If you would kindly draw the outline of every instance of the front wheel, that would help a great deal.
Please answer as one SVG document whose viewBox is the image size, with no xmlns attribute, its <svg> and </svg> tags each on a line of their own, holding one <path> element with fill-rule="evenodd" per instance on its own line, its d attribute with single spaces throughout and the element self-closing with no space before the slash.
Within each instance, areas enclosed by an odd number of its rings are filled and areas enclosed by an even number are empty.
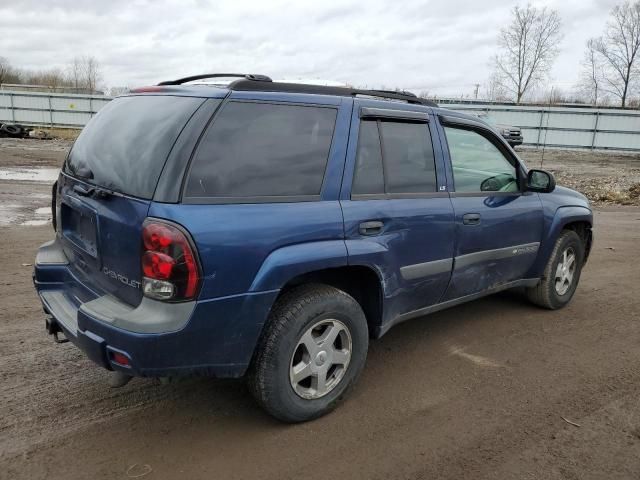
<svg viewBox="0 0 640 480">
<path fill-rule="evenodd" d="M 577 233 L 571 230 L 564 230 L 557 240 L 544 271 L 542 279 L 538 285 L 527 289 L 527 297 L 535 304 L 548 309 L 558 309 L 564 307 L 572 298 L 578 285 L 584 258 L 584 245 Z"/>
<path fill-rule="evenodd" d="M 364 366 L 368 347 L 368 329 L 365 316 L 359 304 L 348 294 L 333 287 L 315 284 L 298 287 L 286 293 L 277 301 L 266 325 L 249 374 L 249 386 L 258 402 L 268 413 L 285 422 L 302 422 L 322 416 L 332 410 L 356 381 Z"/>
</svg>

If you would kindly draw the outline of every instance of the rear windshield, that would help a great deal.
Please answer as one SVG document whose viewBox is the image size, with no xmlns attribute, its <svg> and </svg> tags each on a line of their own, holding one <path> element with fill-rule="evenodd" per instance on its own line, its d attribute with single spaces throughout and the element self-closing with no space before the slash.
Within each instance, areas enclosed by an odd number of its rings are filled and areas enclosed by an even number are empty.
<svg viewBox="0 0 640 480">
<path fill-rule="evenodd" d="M 159 176 L 172 146 L 189 118 L 204 100 L 200 98 L 167 96 L 133 96 L 118 98 L 108 103 L 85 127 L 73 146 L 65 166 L 65 172 L 84 179 L 89 182 L 109 189 L 145 199 L 152 198 Z"/>
</svg>

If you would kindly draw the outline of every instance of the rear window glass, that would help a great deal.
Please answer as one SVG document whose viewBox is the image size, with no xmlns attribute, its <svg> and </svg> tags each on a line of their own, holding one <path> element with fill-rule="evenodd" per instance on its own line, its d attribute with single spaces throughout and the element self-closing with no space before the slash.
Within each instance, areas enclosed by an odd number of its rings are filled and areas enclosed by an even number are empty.
<svg viewBox="0 0 640 480">
<path fill-rule="evenodd" d="M 67 173 L 82 178 L 91 183 L 116 191 L 142 198 L 150 199 L 153 195 L 158 179 L 171 148 L 187 121 L 204 100 L 200 98 L 167 96 L 134 96 L 115 99 L 107 104 L 85 127 L 73 146 L 65 167 Z"/>
<path fill-rule="evenodd" d="M 193 198 L 202 197 L 256 197 L 316 195 L 320 193 L 338 111 L 334 108 L 271 104 L 248 102 L 229 102 L 219 114 L 202 139 L 193 161 L 184 196 Z"/>
</svg>

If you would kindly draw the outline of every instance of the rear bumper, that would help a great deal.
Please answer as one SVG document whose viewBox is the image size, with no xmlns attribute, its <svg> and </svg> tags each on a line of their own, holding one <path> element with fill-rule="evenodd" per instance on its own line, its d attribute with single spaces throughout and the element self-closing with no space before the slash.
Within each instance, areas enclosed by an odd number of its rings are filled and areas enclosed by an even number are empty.
<svg viewBox="0 0 640 480">
<path fill-rule="evenodd" d="M 51 317 L 50 326 L 62 330 L 67 338 L 96 363 L 110 370 L 119 370 L 135 376 L 164 376 L 184 374 L 204 374 L 220 377 L 238 377 L 244 374 L 249 364 L 264 322 L 278 291 L 239 295 L 179 304 L 168 304 L 146 299 L 136 308 L 125 304 L 110 296 L 96 294 L 78 280 L 55 241 L 42 245 L 35 261 L 34 283 L 45 310 Z M 120 353 L 129 359 L 129 365 L 125 366 L 114 361 L 114 353 Z"/>
</svg>

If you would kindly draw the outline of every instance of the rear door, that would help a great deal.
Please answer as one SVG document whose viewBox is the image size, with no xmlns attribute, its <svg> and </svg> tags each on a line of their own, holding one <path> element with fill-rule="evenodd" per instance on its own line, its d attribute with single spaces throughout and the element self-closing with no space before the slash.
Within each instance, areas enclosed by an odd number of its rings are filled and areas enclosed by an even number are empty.
<svg viewBox="0 0 640 480">
<path fill-rule="evenodd" d="M 445 290 L 450 278 L 454 245 L 453 209 L 446 188 L 446 181 L 439 141 L 433 141 L 431 125 L 433 119 L 428 110 L 414 107 L 413 111 L 403 104 L 392 104 L 388 107 L 380 108 L 380 102 L 373 103 L 357 99 L 354 108 L 341 200 L 345 225 L 345 234 L 350 264 L 371 266 L 378 271 L 385 286 L 386 299 L 383 321 L 437 303 Z"/>
<path fill-rule="evenodd" d="M 541 203 L 537 193 L 522 190 L 524 171 L 511 151 L 490 128 L 458 117 L 441 117 L 443 142 L 449 162 L 451 183 L 450 188 L 455 217 L 456 239 L 454 272 L 444 300 L 450 300 L 485 291 L 525 277 L 536 258 L 543 227 L 543 217 Z"/>
<path fill-rule="evenodd" d="M 73 146 L 58 182 L 57 206 L 58 234 L 73 273 L 84 288 L 75 287 L 79 301 L 86 301 L 88 297 L 107 293 L 133 305 L 139 304 L 142 294 L 140 289 L 141 275 L 140 259 L 141 241 L 141 228 L 165 162 L 178 136 L 189 119 L 205 100 L 201 98 L 157 95 L 123 97 L 113 100 L 98 113 L 84 129 Z"/>
</svg>

